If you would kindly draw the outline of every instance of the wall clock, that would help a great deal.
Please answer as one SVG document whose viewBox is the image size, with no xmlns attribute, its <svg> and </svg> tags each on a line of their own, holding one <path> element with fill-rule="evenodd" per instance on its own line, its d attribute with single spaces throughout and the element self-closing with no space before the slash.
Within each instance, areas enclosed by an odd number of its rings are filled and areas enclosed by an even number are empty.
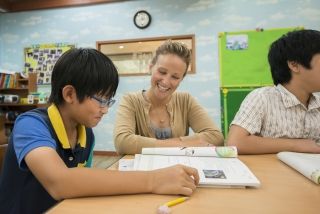
<svg viewBox="0 0 320 214">
<path fill-rule="evenodd" d="M 141 11 L 136 12 L 133 19 L 135 26 L 141 29 L 147 28 L 150 25 L 151 21 L 151 16 L 148 12 L 144 10 L 139 10 Z"/>
</svg>

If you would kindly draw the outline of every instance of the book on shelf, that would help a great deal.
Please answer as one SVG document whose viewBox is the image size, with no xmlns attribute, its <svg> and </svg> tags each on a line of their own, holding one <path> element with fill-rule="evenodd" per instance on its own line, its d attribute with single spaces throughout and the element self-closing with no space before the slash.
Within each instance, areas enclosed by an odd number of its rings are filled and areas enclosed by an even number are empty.
<svg viewBox="0 0 320 214">
<path fill-rule="evenodd" d="M 199 187 L 209 187 L 232 188 L 258 187 L 260 186 L 260 182 L 245 164 L 237 158 L 237 151 L 236 147 L 230 147 L 170 147 L 148 148 L 143 148 L 141 154 L 136 154 L 134 159 L 133 170 L 151 170 L 158 169 L 180 164 L 196 168 L 198 171 L 200 179 L 199 183 Z"/>
<path fill-rule="evenodd" d="M 14 74 L 0 73 L 0 88 L 4 89 L 11 88 L 15 88 L 16 86 L 16 75 Z"/>
<path fill-rule="evenodd" d="M 320 184 L 320 154 L 301 153 L 291 152 L 281 152 L 277 154 L 277 156 L 280 160 L 300 173 L 317 184 Z"/>
</svg>

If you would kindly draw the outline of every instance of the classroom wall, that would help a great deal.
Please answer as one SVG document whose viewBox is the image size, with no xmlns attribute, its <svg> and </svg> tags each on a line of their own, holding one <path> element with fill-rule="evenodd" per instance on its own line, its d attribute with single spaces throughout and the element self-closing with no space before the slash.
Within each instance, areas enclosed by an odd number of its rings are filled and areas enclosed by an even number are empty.
<svg viewBox="0 0 320 214">
<path fill-rule="evenodd" d="M 23 70 L 24 62 L 23 49 L 33 44 L 54 43 L 73 43 L 80 47 L 95 47 L 95 42 L 99 40 L 113 40 L 188 34 L 196 34 L 196 74 L 187 76 L 178 90 L 188 91 L 197 98 L 200 103 L 205 107 L 214 121 L 220 126 L 219 74 L 217 36 L 219 32 L 250 30 L 258 27 L 267 29 L 300 26 L 320 30 L 320 1 L 316 0 L 173 0 L 137 0 L 131 1 L 70 8 L 43 10 L 4 14 L 0 14 L 0 68 L 19 71 Z M 112 136 L 113 126 L 117 105 L 109 110 L 102 122 L 94 129 L 96 136 L 96 145 L 95 150 L 114 150 Z M 149 88 L 149 76 L 142 77 L 121 77 L 116 99 L 119 101 L 123 94 L 129 91 L 135 91 Z M 144 30 L 137 29 L 133 23 L 133 16 L 139 9 L 144 9 L 150 12 L 152 16 L 152 23 L 150 27 Z M 42 87 L 38 90 L 51 91 L 48 86 Z"/>
</svg>

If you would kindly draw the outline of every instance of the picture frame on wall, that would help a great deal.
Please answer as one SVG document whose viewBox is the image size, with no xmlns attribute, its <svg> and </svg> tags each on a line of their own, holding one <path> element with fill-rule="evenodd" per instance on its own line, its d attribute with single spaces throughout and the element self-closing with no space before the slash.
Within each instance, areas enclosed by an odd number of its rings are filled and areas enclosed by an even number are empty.
<svg viewBox="0 0 320 214">
<path fill-rule="evenodd" d="M 188 69 L 187 73 L 195 73 L 195 35 L 180 35 L 176 36 L 169 36 L 148 38 L 134 39 L 121 40 L 105 41 L 96 41 L 96 48 L 111 59 L 116 66 L 118 70 L 120 76 L 130 76 L 149 75 L 149 66 L 152 60 L 155 55 L 156 49 L 163 43 L 167 40 L 177 41 L 183 43 L 190 49 L 191 53 L 191 62 Z"/>
</svg>

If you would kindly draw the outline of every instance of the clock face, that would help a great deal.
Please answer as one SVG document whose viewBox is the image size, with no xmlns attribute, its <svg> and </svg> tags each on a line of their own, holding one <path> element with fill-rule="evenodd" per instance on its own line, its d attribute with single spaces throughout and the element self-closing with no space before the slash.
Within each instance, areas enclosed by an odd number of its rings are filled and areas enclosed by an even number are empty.
<svg viewBox="0 0 320 214">
<path fill-rule="evenodd" d="M 137 27 L 141 29 L 146 28 L 150 25 L 151 21 L 151 15 L 146 11 L 145 11 L 141 10 L 143 11 L 138 11 L 134 16 L 134 23 Z"/>
</svg>

